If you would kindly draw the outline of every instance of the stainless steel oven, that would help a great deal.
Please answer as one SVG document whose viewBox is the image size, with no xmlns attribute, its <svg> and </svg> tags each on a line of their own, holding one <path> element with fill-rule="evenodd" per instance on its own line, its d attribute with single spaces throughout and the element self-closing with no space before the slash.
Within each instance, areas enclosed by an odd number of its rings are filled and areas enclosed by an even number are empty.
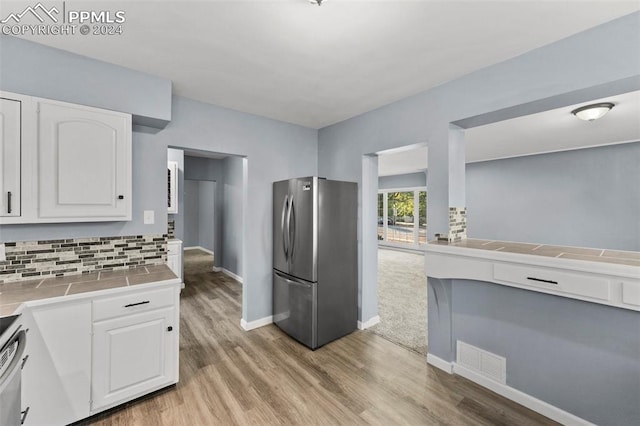
<svg viewBox="0 0 640 426">
<path fill-rule="evenodd" d="M 21 378 L 22 358 L 26 345 L 26 334 L 19 321 L 19 315 L 0 318 L 0 425 L 5 426 L 17 426 L 22 424 L 27 413 L 28 413 L 28 408 L 23 414 L 21 406 Z"/>
</svg>

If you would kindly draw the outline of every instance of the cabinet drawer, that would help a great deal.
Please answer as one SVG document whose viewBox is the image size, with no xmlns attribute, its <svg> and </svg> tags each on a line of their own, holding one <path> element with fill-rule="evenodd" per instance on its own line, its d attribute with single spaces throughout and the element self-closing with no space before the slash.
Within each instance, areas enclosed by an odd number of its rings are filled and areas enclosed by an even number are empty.
<svg viewBox="0 0 640 426">
<path fill-rule="evenodd" d="M 609 279 L 583 275 L 582 274 L 566 272 L 559 272 L 552 269 L 509 265 L 496 263 L 494 266 L 494 279 L 501 281 L 539 288 L 553 291 L 602 300 L 610 300 L 611 296 Z"/>
<path fill-rule="evenodd" d="M 622 281 L 622 302 L 627 305 L 640 306 L 640 281 Z"/>
<path fill-rule="evenodd" d="M 163 307 L 175 305 L 175 291 L 172 287 L 150 291 L 133 293 L 111 298 L 101 299 L 93 301 L 93 322 L 129 314 L 157 309 Z"/>
</svg>

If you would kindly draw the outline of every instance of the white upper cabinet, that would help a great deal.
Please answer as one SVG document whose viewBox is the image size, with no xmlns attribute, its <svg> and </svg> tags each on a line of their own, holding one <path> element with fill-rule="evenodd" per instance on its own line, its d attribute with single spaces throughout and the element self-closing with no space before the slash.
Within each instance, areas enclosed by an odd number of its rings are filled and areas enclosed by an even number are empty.
<svg viewBox="0 0 640 426">
<path fill-rule="evenodd" d="M 0 98 L 0 191 L 0 216 L 5 217 L 20 216 L 21 200 L 21 134 L 20 130 L 21 124 L 21 105 L 20 101 L 11 99 Z"/>
<path fill-rule="evenodd" d="M 39 194 L 39 218 L 67 218 L 75 220 L 91 220 L 110 219 L 131 220 L 131 120 L 130 115 L 49 101 L 39 100 L 38 105 L 38 116 Z"/>
<path fill-rule="evenodd" d="M 108 221 L 127 221 L 132 219 L 132 130 L 131 115 L 123 113 L 38 98 L 0 91 L 0 191 L 0 224 Z"/>
</svg>

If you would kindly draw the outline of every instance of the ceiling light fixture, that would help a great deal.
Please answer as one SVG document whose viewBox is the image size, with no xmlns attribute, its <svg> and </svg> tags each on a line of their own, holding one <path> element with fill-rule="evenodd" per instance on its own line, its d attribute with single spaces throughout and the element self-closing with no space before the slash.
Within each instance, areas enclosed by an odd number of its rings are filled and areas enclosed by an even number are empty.
<svg viewBox="0 0 640 426">
<path fill-rule="evenodd" d="M 314 4 L 318 4 L 316 5 L 321 6 L 321 4 L 326 0 L 309 0 L 309 3 Z"/>
<path fill-rule="evenodd" d="M 588 121 L 593 121 L 598 119 L 602 117 L 614 107 L 614 103 L 607 102 L 605 103 L 600 103 L 588 105 L 575 109 L 571 113 L 581 120 Z"/>
</svg>

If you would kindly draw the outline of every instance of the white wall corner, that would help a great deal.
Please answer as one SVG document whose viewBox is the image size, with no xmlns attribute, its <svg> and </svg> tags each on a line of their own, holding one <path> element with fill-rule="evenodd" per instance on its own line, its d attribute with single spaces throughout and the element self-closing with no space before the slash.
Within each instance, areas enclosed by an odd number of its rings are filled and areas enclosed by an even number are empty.
<svg viewBox="0 0 640 426">
<path fill-rule="evenodd" d="M 449 374 L 453 374 L 453 363 L 444 360 L 428 352 L 426 360 L 428 364 L 437 368 Z"/>
<path fill-rule="evenodd" d="M 269 316 L 256 320 L 248 322 L 243 318 L 241 320 L 240 324 L 242 328 L 246 331 L 248 331 L 267 325 L 272 323 L 273 322 L 273 318 L 272 316 Z"/>
<path fill-rule="evenodd" d="M 363 330 L 371 327 L 379 323 L 381 318 L 377 315 L 368 320 L 363 322 L 359 320 L 357 323 L 357 328 L 361 330 Z"/>
</svg>

